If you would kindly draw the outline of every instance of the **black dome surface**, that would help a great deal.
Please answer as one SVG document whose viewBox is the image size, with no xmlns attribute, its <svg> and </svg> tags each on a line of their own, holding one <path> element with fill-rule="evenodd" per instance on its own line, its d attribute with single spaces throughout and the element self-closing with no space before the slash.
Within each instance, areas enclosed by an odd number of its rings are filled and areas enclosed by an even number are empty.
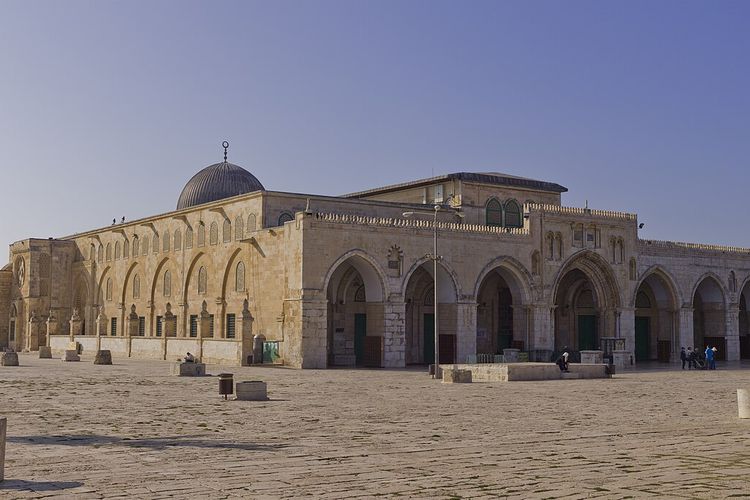
<svg viewBox="0 0 750 500">
<path fill-rule="evenodd" d="M 237 165 L 227 162 L 223 162 L 208 166 L 197 173 L 186 184 L 179 197 L 177 205 L 178 210 L 230 197 L 265 189 L 258 179 L 248 171 Z"/>
</svg>

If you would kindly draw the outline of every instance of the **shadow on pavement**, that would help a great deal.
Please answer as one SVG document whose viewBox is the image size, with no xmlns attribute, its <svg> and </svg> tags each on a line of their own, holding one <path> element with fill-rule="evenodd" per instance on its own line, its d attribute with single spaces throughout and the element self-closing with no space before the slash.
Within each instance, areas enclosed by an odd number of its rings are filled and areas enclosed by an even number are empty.
<svg viewBox="0 0 750 500">
<path fill-rule="evenodd" d="M 83 483 L 75 481 L 32 481 L 20 480 L 6 479 L 2 482 L 0 482 L 0 490 L 16 490 L 20 491 L 27 490 L 37 492 L 54 491 L 68 489 L 83 486 Z"/>
<path fill-rule="evenodd" d="M 250 451 L 270 451 L 277 450 L 287 447 L 282 444 L 266 444 L 244 443 L 235 441 L 203 439 L 197 436 L 188 436 L 153 438 L 126 438 L 98 435 L 73 435 L 69 436 L 51 435 L 41 435 L 37 436 L 9 436 L 6 441 L 24 444 L 58 445 L 69 446 L 94 446 L 103 445 L 126 446 L 136 448 L 147 448 L 155 450 L 162 450 L 171 447 L 219 448 L 228 449 L 236 449 Z"/>
</svg>

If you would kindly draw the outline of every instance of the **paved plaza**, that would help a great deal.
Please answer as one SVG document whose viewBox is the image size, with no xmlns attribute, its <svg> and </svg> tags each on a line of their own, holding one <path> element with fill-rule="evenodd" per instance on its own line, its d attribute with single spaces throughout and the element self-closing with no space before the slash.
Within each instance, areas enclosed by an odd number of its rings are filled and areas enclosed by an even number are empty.
<svg viewBox="0 0 750 500">
<path fill-rule="evenodd" d="M 530 498 L 618 498 L 655 496 L 678 498 L 746 497 L 750 492 L 750 422 L 737 419 L 736 388 L 750 386 L 750 371 L 737 365 L 713 371 L 652 370 L 618 375 L 614 379 L 444 385 L 432 380 L 421 370 L 343 370 L 303 371 L 280 368 L 222 368 L 209 365 L 209 373 L 232 372 L 236 381 L 262 379 L 268 383 L 270 402 L 223 401 L 218 395 L 218 377 L 189 378 L 169 376 L 169 362 L 115 359 L 115 366 L 94 366 L 89 358 L 77 364 L 20 355 L 21 367 L 0 367 L 0 415 L 9 417 L 5 480 L 0 486 L 0 498 L 116 498 L 275 498 L 279 497 Z"/>
</svg>

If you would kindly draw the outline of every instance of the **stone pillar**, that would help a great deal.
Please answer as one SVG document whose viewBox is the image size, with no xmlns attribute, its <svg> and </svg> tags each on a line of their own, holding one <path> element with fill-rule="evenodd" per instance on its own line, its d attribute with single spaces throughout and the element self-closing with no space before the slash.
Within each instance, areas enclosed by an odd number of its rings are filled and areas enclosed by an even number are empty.
<svg viewBox="0 0 750 500">
<path fill-rule="evenodd" d="M 253 326 L 254 318 L 249 310 L 249 304 L 246 298 L 243 303 L 243 309 L 239 319 L 238 331 L 240 332 L 241 348 L 241 358 L 240 363 L 243 367 L 248 365 L 248 358 L 253 352 Z M 256 362 L 254 358 L 252 362 Z"/>
<path fill-rule="evenodd" d="M 71 342 L 75 341 L 75 337 L 82 335 L 82 322 L 77 308 L 73 308 L 73 313 L 69 321 L 70 329 L 70 340 Z"/>
<path fill-rule="evenodd" d="M 177 323 L 176 337 L 188 337 L 189 325 L 188 304 L 184 302 L 181 302 L 178 304 L 182 312 L 181 315 L 180 320 Z"/>
<path fill-rule="evenodd" d="M 100 310 L 100 311 L 96 319 L 96 324 L 97 346 L 97 351 L 101 351 L 101 338 L 107 335 L 107 323 L 108 323 L 106 315 Z"/>
<path fill-rule="evenodd" d="M 167 303 L 166 308 L 164 314 L 162 318 L 162 334 L 164 338 L 169 337 L 175 337 L 177 329 L 177 317 L 172 313 L 171 308 L 171 304 Z"/>
<path fill-rule="evenodd" d="M 406 304 L 401 300 L 385 302 L 383 312 L 384 318 L 383 333 L 384 339 L 383 367 L 405 367 L 405 348 L 406 344 L 405 329 L 405 314 Z"/>
<path fill-rule="evenodd" d="M 476 301 L 473 300 L 464 302 L 457 302 L 456 307 L 457 324 L 456 326 L 457 344 L 456 363 L 466 363 L 469 356 L 473 356 L 477 354 L 477 309 L 478 305 Z"/>
<path fill-rule="evenodd" d="M 1 483 L 4 479 L 5 450 L 6 441 L 6 437 L 7 417 L 0 417 L 0 481 Z"/>
<path fill-rule="evenodd" d="M 543 359 L 531 359 L 535 357 L 530 355 L 530 361 L 548 361 L 554 350 L 555 335 L 554 332 L 554 312 L 556 306 L 552 306 L 544 304 L 530 306 L 529 311 L 531 315 L 531 330 L 529 334 L 529 345 L 526 350 L 533 351 L 539 351 Z M 549 355 L 543 353 L 548 351 Z"/>
<path fill-rule="evenodd" d="M 29 351 L 37 350 L 39 343 L 39 332 L 40 318 L 36 316 L 36 312 L 32 310 L 29 318 L 27 331 L 28 333 L 25 339 L 24 350 Z"/>
<path fill-rule="evenodd" d="M 137 337 L 139 332 L 139 317 L 136 311 L 135 305 L 132 305 L 130 314 L 126 317 L 126 328 L 125 333 L 127 337 Z"/>
<path fill-rule="evenodd" d="M 294 324 L 293 333 L 294 338 L 289 340 L 299 342 L 299 354 L 294 362 L 298 362 L 301 368 L 325 368 L 327 364 L 327 300 L 304 299 L 300 302 L 301 316 L 298 322 L 291 318 L 284 319 Z M 294 351 L 294 347 L 290 346 L 290 350 Z"/>
<path fill-rule="evenodd" d="M 728 361 L 740 361 L 740 355 L 739 322 L 739 303 L 730 303 L 726 310 L 725 317 L 725 335 L 727 352 L 725 354 L 725 359 Z"/>
<path fill-rule="evenodd" d="M 198 316 L 197 326 L 198 348 L 197 356 L 198 360 L 202 360 L 202 354 L 203 338 L 210 337 L 210 315 L 207 310 L 207 304 L 205 300 L 202 303 L 202 308 Z"/>
<path fill-rule="evenodd" d="M 621 338 L 625 339 L 625 350 L 629 352 L 632 357 L 634 364 L 635 362 L 635 308 L 621 308 L 616 311 L 615 322 L 616 320 L 616 330 L 618 334 L 616 338 Z"/>
<path fill-rule="evenodd" d="M 52 310 L 50 310 L 46 323 L 46 332 L 47 334 L 46 339 L 45 346 L 48 346 L 52 335 L 58 335 L 58 323 L 57 319 Z"/>
<path fill-rule="evenodd" d="M 694 347 L 693 316 L 694 311 L 692 305 L 688 304 L 684 304 L 678 311 L 679 319 L 679 338 L 680 346 L 689 347 Z"/>
<path fill-rule="evenodd" d="M 225 326 L 226 316 L 226 303 L 223 297 L 216 297 L 216 312 L 214 320 L 214 338 L 222 338 L 222 339 L 226 337 L 226 330 Z"/>
</svg>

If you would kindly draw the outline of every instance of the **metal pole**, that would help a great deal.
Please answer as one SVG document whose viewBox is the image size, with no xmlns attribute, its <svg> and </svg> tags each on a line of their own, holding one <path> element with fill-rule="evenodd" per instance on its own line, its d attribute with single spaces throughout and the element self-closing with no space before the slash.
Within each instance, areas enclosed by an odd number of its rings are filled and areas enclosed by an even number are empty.
<svg viewBox="0 0 750 500">
<path fill-rule="evenodd" d="M 434 304 L 434 343 L 435 365 L 434 378 L 439 378 L 439 316 L 438 293 L 438 239 L 437 216 L 439 210 L 439 206 L 435 204 L 434 211 L 434 222 L 433 227 L 434 231 L 433 248 L 433 262 L 434 296 L 433 300 Z"/>
</svg>

